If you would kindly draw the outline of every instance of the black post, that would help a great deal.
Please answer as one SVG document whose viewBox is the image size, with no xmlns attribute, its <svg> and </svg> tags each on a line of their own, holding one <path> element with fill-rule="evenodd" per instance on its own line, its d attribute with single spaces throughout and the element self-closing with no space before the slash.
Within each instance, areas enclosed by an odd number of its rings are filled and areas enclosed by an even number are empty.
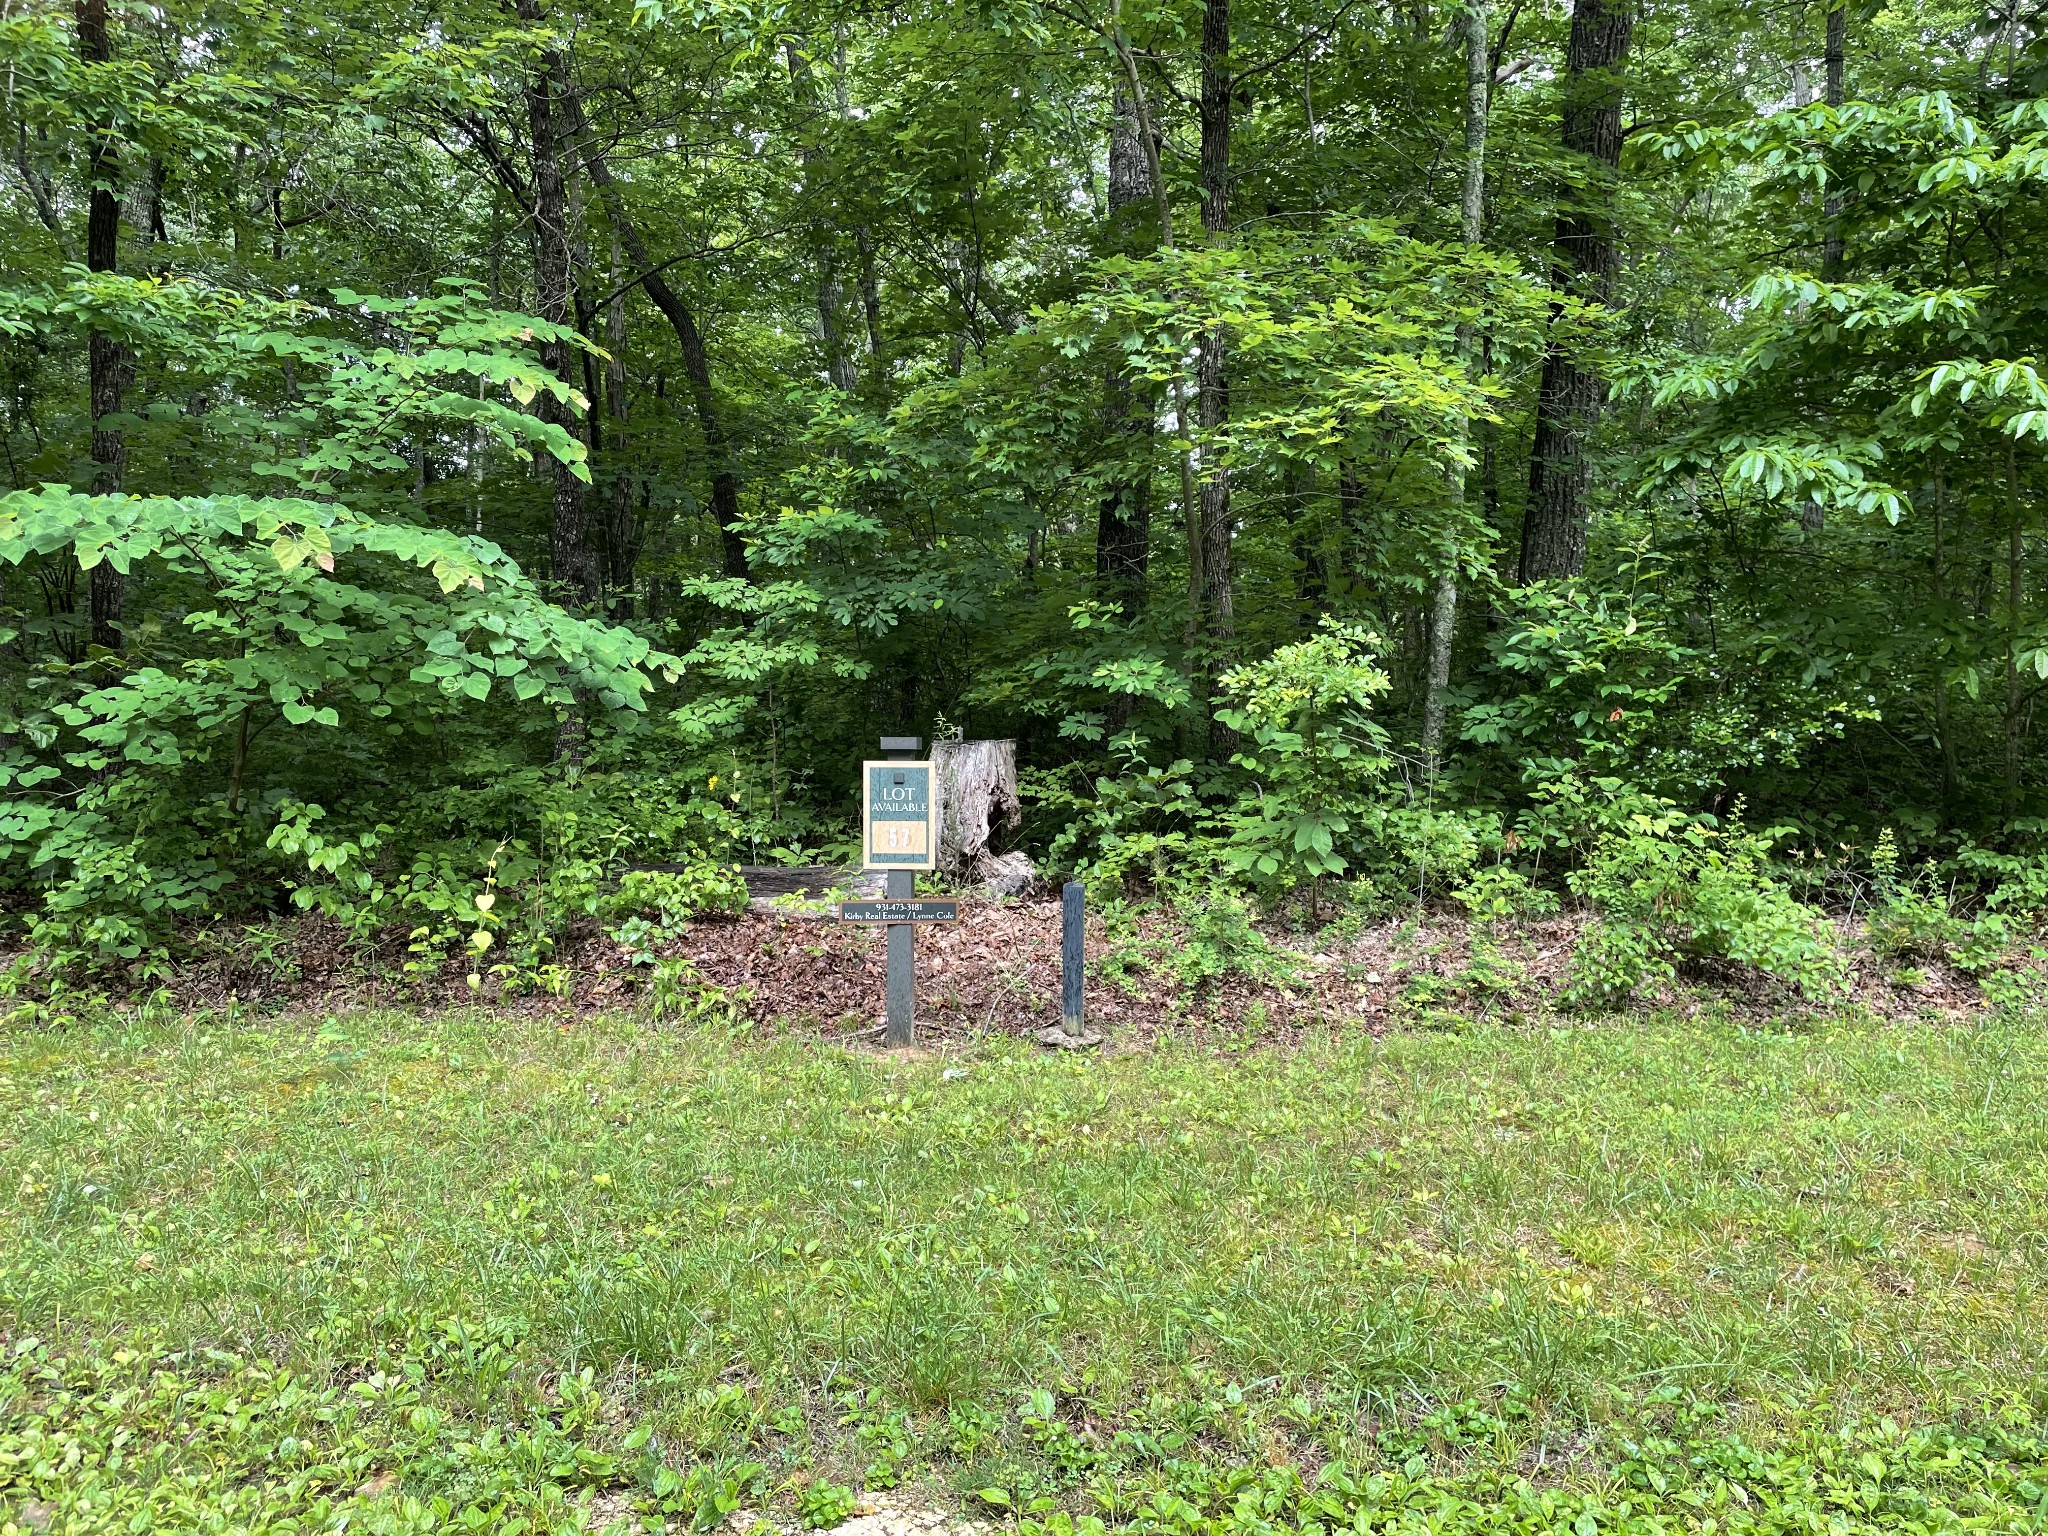
<svg viewBox="0 0 2048 1536">
<path fill-rule="evenodd" d="M 914 1000 L 915 946 L 916 924 L 907 922 L 887 924 L 885 1043 L 890 1048 L 907 1047 L 915 1044 Z M 923 743 L 919 737 L 882 737 L 880 745 L 886 759 L 914 760 Z M 885 896 L 893 900 L 915 897 L 915 875 L 912 870 L 887 870 Z"/>
<path fill-rule="evenodd" d="M 1062 1026 L 1069 1035 L 1080 1037 L 1085 1031 L 1084 1002 L 1085 958 L 1084 944 L 1085 896 L 1083 883 L 1072 881 L 1064 884 L 1062 896 L 1063 919 L 1062 970 Z"/>
</svg>

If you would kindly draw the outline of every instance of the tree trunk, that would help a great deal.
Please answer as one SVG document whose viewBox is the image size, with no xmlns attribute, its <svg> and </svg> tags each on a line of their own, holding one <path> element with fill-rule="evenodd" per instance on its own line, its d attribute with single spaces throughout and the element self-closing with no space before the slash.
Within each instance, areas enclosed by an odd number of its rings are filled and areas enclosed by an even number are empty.
<svg viewBox="0 0 2048 1536">
<path fill-rule="evenodd" d="M 1099 503 L 1096 551 L 1097 584 L 1105 596 L 1123 605 L 1126 618 L 1133 616 L 1145 605 L 1151 512 L 1149 467 L 1152 426 L 1149 404 L 1139 399 L 1118 358 L 1111 360 L 1104 380 L 1104 419 L 1108 450 L 1117 460 L 1117 472 Z M 1135 105 L 1125 89 L 1114 92 L 1109 151 L 1109 242 L 1113 250 L 1134 253 L 1146 241 L 1135 231 L 1153 198 Z"/>
<path fill-rule="evenodd" d="M 153 246 L 163 247 L 169 244 L 164 212 L 164 195 L 168 178 L 168 169 L 161 155 L 150 155 L 147 164 L 148 184 L 147 207 L 147 236 Z M 168 276 L 168 263 L 160 259 L 154 265 L 156 276 Z"/>
<path fill-rule="evenodd" d="M 643 284 L 651 298 L 669 320 L 680 345 L 685 376 L 711 467 L 710 492 L 711 513 L 720 531 L 722 571 L 728 578 L 751 579 L 750 562 L 743 535 L 739 500 L 740 480 L 734 465 L 734 453 L 715 399 L 704 340 L 691 311 L 658 274 Z M 651 266 L 643 247 L 635 253 L 635 260 L 645 268 Z"/>
<path fill-rule="evenodd" d="M 1829 107 L 1839 109 L 1845 101 L 1846 0 L 1838 0 L 1827 12 L 1825 44 L 1825 102 Z M 1824 232 L 1822 275 L 1833 280 L 1839 275 L 1844 255 L 1844 242 L 1841 224 L 1842 198 L 1831 179 L 1823 204 Z"/>
<path fill-rule="evenodd" d="M 1458 547 L 1464 536 L 1465 483 L 1463 465 L 1452 465 L 1446 485 L 1450 527 L 1433 592 L 1421 738 L 1425 772 L 1433 777 L 1441 759 L 1458 599 Z M 1464 246 L 1475 254 L 1483 243 L 1485 171 L 1492 75 L 1489 14 L 1485 0 L 1469 0 L 1463 19 L 1466 72 L 1464 123 L 1465 158 L 1460 199 L 1460 233 Z M 1457 352 L 1468 377 L 1478 371 L 1479 354 L 1474 327 L 1468 323 L 1457 328 Z M 1457 423 L 1458 436 L 1469 439 L 1470 422 Z"/>
<path fill-rule="evenodd" d="M 814 211 L 808 226 L 813 253 L 820 346 L 830 382 L 843 393 L 853 394 L 857 385 L 854 361 L 845 339 L 840 317 L 845 295 L 838 275 L 833 229 L 821 211 Z M 795 38 L 785 41 L 785 58 L 792 81 L 814 108 L 819 104 L 808 53 Z M 817 199 L 823 157 L 814 140 L 806 136 L 799 149 L 805 197 Z"/>
<path fill-rule="evenodd" d="M 583 183 L 575 171 L 572 154 L 570 167 L 565 176 L 571 288 L 576 328 L 585 338 L 598 335 L 597 299 L 590 286 L 592 270 Z M 582 393 L 589 402 L 582 416 L 581 426 L 592 474 L 605 459 L 603 363 L 592 350 L 580 350 L 577 361 L 582 373 Z M 586 537 L 589 542 L 593 581 L 600 590 L 604 581 L 605 560 L 601 544 L 605 516 L 601 507 L 596 517 L 590 518 L 586 491 Z"/>
<path fill-rule="evenodd" d="M 1466 76 L 1463 131 L 1465 156 L 1461 180 L 1460 229 L 1462 243 L 1473 250 L 1480 246 L 1484 232 L 1485 165 L 1488 139 L 1492 77 L 1488 0 L 1470 0 L 1463 18 Z M 1461 336 L 1461 350 L 1470 352 L 1470 336 Z"/>
<path fill-rule="evenodd" d="M 538 315 L 553 324 L 569 327 L 575 318 L 573 261 L 562 144 L 568 125 L 560 119 L 567 92 L 567 64 L 559 48 L 549 47 L 541 54 L 525 86 L 532 166 L 531 219 Z M 552 461 L 552 522 L 550 548 L 554 579 L 565 588 L 570 601 L 592 606 L 599 598 L 597 572 L 589 542 L 583 481 L 564 462 Z M 542 416 L 576 437 L 584 428 L 572 407 L 543 391 L 536 402 Z M 573 377 L 568 343 L 552 338 L 539 346 L 543 366 L 566 380 Z M 531 26 L 543 20 L 538 0 L 517 0 L 518 15 Z"/>
<path fill-rule="evenodd" d="M 1329 590 L 1329 573 L 1325 547 L 1325 528 L 1314 507 L 1315 479 L 1313 465 L 1291 459 L 1283 472 L 1281 490 L 1297 572 L 1297 628 L 1312 629 L 1327 609 Z"/>
<path fill-rule="evenodd" d="M 1827 11 L 1823 101 L 1831 108 L 1839 108 L 1843 103 L 1846 6 L 1837 5 Z M 1831 182 L 1822 199 L 1823 225 L 1822 276 L 1831 280 L 1839 276 L 1844 249 L 1839 222 L 1842 198 Z M 1824 504 L 1816 497 L 1810 497 L 1802 504 L 1799 521 L 1803 535 L 1810 537 L 1820 534 L 1827 524 Z M 1812 104 L 1804 67 L 1799 67 L 1795 83 L 1795 105 L 1802 107 Z"/>
<path fill-rule="evenodd" d="M 631 453 L 626 342 L 625 292 L 620 285 L 622 263 L 620 234 L 615 227 L 612 232 L 610 299 L 607 316 L 609 360 L 606 381 L 606 415 L 611 427 L 609 450 L 612 457 L 609 518 L 606 531 L 607 579 L 612 617 L 624 620 L 633 616 L 635 568 L 639 552 L 639 524 L 634 505 L 634 478 L 627 471 Z"/>
<path fill-rule="evenodd" d="M 1364 501 L 1364 488 L 1356 458 L 1348 442 L 1339 461 L 1337 484 L 1338 536 L 1340 547 L 1340 571 L 1354 601 L 1361 601 L 1365 590 L 1368 546 Z"/>
<path fill-rule="evenodd" d="M 2021 787 L 2021 751 L 2023 727 L 2023 698 L 2018 659 L 2023 616 L 2024 572 L 2024 537 L 2014 441 L 2008 437 L 2005 446 L 2005 477 L 2010 525 L 2008 529 L 2005 661 L 2006 696 L 2003 714 L 2003 814 L 2009 817 L 2018 810 Z"/>
<path fill-rule="evenodd" d="M 124 377 L 130 364 L 125 348 L 114 338 L 94 328 L 88 335 L 89 411 L 92 424 L 90 454 L 94 468 L 91 488 L 94 495 L 119 495 L 125 486 L 126 451 L 124 433 L 104 427 L 102 422 L 121 411 Z M 91 272 L 111 272 L 117 269 L 121 208 L 118 192 L 122 159 L 110 125 L 95 128 L 89 164 L 90 184 L 87 227 L 86 264 Z M 104 559 L 89 574 L 90 643 L 109 649 L 119 649 L 125 584 L 121 573 Z M 88 65 L 112 62 L 108 0 L 77 0 L 76 21 L 81 57 Z"/>
<path fill-rule="evenodd" d="M 1187 403 L 1180 371 L 1176 368 L 1168 380 L 1168 394 L 1173 414 L 1181 507 L 1186 537 L 1188 576 L 1184 665 L 1198 706 L 1206 711 L 1209 705 L 1196 655 L 1204 586 L 1202 557 L 1201 508 L 1190 441 Z M 1137 121 L 1139 143 L 1144 154 L 1157 213 L 1159 246 L 1169 250 L 1176 249 L 1171 202 L 1159 161 L 1159 136 L 1150 115 L 1135 52 L 1121 26 L 1121 0 L 1111 0 L 1109 22 L 1105 34 L 1117 57 Z"/>
<path fill-rule="evenodd" d="M 840 320 L 843 292 L 829 235 L 821 228 L 815 239 L 816 283 L 821 346 L 824 353 L 828 375 L 835 388 L 849 395 L 855 393 L 858 382 L 854 359 L 846 341 Z"/>
<path fill-rule="evenodd" d="M 38 219 L 51 235 L 63 259 L 68 262 L 76 259 L 75 247 L 66 230 L 57 206 L 56 190 L 49 176 L 29 158 L 29 140 L 26 124 L 17 120 L 14 153 L 15 167 L 28 191 Z"/>
<path fill-rule="evenodd" d="M 1934 498 L 1933 515 L 1932 585 L 1936 622 L 1945 627 L 1947 622 L 1946 549 L 1947 494 L 1945 461 L 1937 455 L 1932 472 Z M 1944 805 L 1953 805 L 1959 785 L 1958 755 L 1950 714 L 1947 678 L 1942 666 L 1946 656 L 1938 656 L 1934 687 L 1936 720 L 1942 763 L 1942 791 Z"/>
<path fill-rule="evenodd" d="M 880 297 L 875 248 L 869 224 L 856 220 L 853 229 L 858 265 L 857 279 L 862 302 L 869 356 L 867 379 L 871 392 L 879 396 L 888 371 L 884 351 Z M 834 93 L 839 118 L 842 123 L 851 121 L 852 113 L 847 85 L 846 51 L 842 30 L 835 42 Z"/>
<path fill-rule="evenodd" d="M 587 169 L 605 204 L 608 217 L 642 275 L 636 281 L 669 322 L 677 338 L 694 409 L 711 466 L 711 510 L 721 536 L 722 570 L 727 577 L 750 579 L 750 564 L 740 523 L 739 477 L 735 468 L 733 450 L 717 406 L 703 336 L 687 303 L 668 285 L 626 208 L 602 151 L 593 143 L 580 101 L 571 96 L 566 103 L 574 133 L 582 145 Z"/>
<path fill-rule="evenodd" d="M 1634 0 L 1575 0 L 1568 50 L 1562 140 L 1567 153 L 1580 159 L 1587 186 L 1560 199 L 1553 245 L 1553 281 L 1558 286 L 1599 305 L 1611 304 L 1618 257 L 1612 218 L 1612 180 L 1619 163 L 1624 66 L 1631 38 Z M 1585 457 L 1588 436 L 1597 426 L 1606 404 L 1606 381 L 1582 363 L 1555 331 L 1560 312 L 1555 306 L 1540 380 L 1529 497 L 1522 534 L 1519 574 L 1522 583 L 1581 574 L 1586 560 L 1589 470 Z"/>
<path fill-rule="evenodd" d="M 879 283 L 874 243 L 868 224 L 858 223 L 854 229 L 859 268 L 859 281 L 869 349 L 868 376 L 872 387 L 879 390 L 881 381 L 887 377 L 887 364 L 884 349 Z"/>
<path fill-rule="evenodd" d="M 1234 636 L 1233 530 L 1231 524 L 1229 470 L 1214 442 L 1229 426 L 1228 335 L 1219 324 L 1204 334 L 1197 359 L 1197 420 L 1205 436 L 1203 473 L 1199 487 L 1202 577 L 1202 621 L 1211 667 L 1221 660 Z M 1214 243 L 1230 229 L 1229 203 L 1233 114 L 1230 0 L 1205 0 L 1201 34 L 1200 133 L 1199 167 L 1203 229 Z"/>
</svg>

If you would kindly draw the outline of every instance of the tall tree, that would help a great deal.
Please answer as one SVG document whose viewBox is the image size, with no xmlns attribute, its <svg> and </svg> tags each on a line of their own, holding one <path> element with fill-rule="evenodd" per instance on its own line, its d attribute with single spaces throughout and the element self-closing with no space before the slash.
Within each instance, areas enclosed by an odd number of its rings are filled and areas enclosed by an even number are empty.
<svg viewBox="0 0 2048 1536">
<path fill-rule="evenodd" d="M 585 165 L 604 203 L 608 217 L 640 273 L 632 283 L 642 288 L 670 324 L 680 348 L 692 404 L 710 463 L 712 515 L 720 533 L 723 575 L 748 579 L 751 567 L 740 523 L 740 482 L 733 445 L 717 403 L 703 333 L 690 306 L 667 282 L 663 272 L 672 263 L 655 261 L 639 227 L 626 208 L 606 156 L 593 137 L 580 98 L 572 95 L 566 104 L 573 131 L 582 148 Z"/>
<path fill-rule="evenodd" d="M 122 343 L 94 326 L 88 336 L 88 379 L 91 431 L 92 488 L 95 494 L 118 494 L 124 489 L 127 457 L 125 434 L 105 424 L 122 409 L 123 386 L 131 361 Z M 93 125 L 89 169 L 86 264 L 91 272 L 114 272 L 118 264 L 122 162 L 116 127 L 108 120 Z M 94 566 L 89 579 L 90 641 L 96 646 L 119 649 L 125 581 L 109 560 Z M 80 56 L 87 65 L 108 65 L 113 59 L 108 0 L 78 0 L 75 16 Z"/>
<path fill-rule="evenodd" d="M 1227 647 L 1236 632 L 1230 471 L 1216 443 L 1230 423 L 1229 338 L 1225 327 L 1218 323 L 1205 330 L 1197 361 L 1197 419 L 1207 442 L 1200 488 L 1202 626 L 1212 662 Z M 1211 242 L 1221 241 L 1230 228 L 1231 143 L 1235 85 L 1232 72 L 1230 0 L 1205 0 L 1201 28 L 1201 72 L 1198 107 L 1200 128 L 1199 169 L 1202 226 Z"/>
<path fill-rule="evenodd" d="M 1612 302 L 1619 257 L 1613 222 L 1613 178 L 1620 161 L 1624 71 L 1633 28 L 1635 0 L 1575 0 L 1568 44 L 1562 127 L 1570 183 L 1560 198 L 1553 242 L 1553 281 L 1559 289 L 1603 306 Z M 1605 381 L 1555 329 L 1562 308 L 1553 312 L 1553 333 L 1546 345 L 1539 390 L 1529 492 L 1522 532 L 1519 573 L 1522 583 L 1580 574 L 1585 564 L 1589 511 L 1587 441 L 1603 415 L 1607 394 Z"/>
<path fill-rule="evenodd" d="M 1113 357 L 1107 366 L 1104 390 L 1104 419 L 1108 451 L 1116 458 L 1116 469 L 1099 502 L 1096 547 L 1096 575 L 1101 589 L 1132 614 L 1145 602 L 1149 553 L 1151 503 L 1149 466 L 1142 448 L 1152 436 L 1149 406 L 1134 389 L 1120 357 Z M 1109 243 L 1113 249 L 1134 253 L 1139 242 L 1136 231 L 1154 197 L 1136 104 L 1126 87 L 1113 91 L 1108 160 Z"/>
<path fill-rule="evenodd" d="M 1838 109 L 1844 104 L 1847 19 L 1847 0 L 1836 0 L 1826 13 L 1824 65 L 1824 97 L 1827 107 Z M 1841 193 L 1831 181 L 1825 194 L 1824 207 L 1825 223 L 1822 269 L 1824 275 L 1832 278 L 1840 273 L 1844 252 Z"/>
<path fill-rule="evenodd" d="M 1464 534 L 1464 466 L 1452 465 L 1447 482 L 1447 530 L 1432 601 L 1421 742 L 1426 768 L 1433 774 L 1441 754 L 1458 601 L 1458 559 Z M 1477 252 L 1484 237 L 1485 166 L 1492 82 L 1490 22 L 1486 0 L 1469 0 L 1461 20 L 1465 77 L 1463 133 L 1465 154 L 1460 194 L 1460 237 L 1467 250 Z M 1467 322 L 1457 329 L 1457 352 L 1467 373 L 1479 371 L 1479 350 L 1474 327 Z"/>
<path fill-rule="evenodd" d="M 576 321 L 574 260 L 563 147 L 567 133 L 568 61 L 559 43 L 549 42 L 539 50 L 525 81 L 531 172 L 529 211 L 538 314 L 545 320 L 567 327 Z M 595 605 L 601 592 L 599 575 L 588 535 L 584 483 L 567 464 L 557 461 L 552 470 L 552 521 L 550 549 L 554 577 L 578 603 Z M 540 345 L 542 362 L 563 377 L 569 377 L 570 360 L 568 343 L 554 338 Z M 540 400 L 544 415 L 572 433 L 581 433 L 578 419 L 572 407 L 545 394 Z M 518 14 L 530 26 L 540 27 L 545 19 L 537 0 L 517 0 Z"/>
<path fill-rule="evenodd" d="M 841 316 L 845 297 L 838 267 L 836 237 L 824 195 L 825 157 L 817 142 L 816 127 L 826 123 L 807 44 L 793 38 L 785 42 L 785 59 L 804 114 L 812 126 L 802 132 L 798 148 L 804 195 L 812 204 L 809 228 L 814 266 L 819 338 L 828 378 L 841 391 L 851 395 L 858 385 L 854 358 L 846 339 Z"/>
<path fill-rule="evenodd" d="M 853 229 L 858 266 L 857 276 L 868 343 L 867 384 L 878 399 L 887 381 L 888 363 L 885 353 L 877 251 L 871 227 L 864 217 L 854 220 Z M 852 120 L 845 42 L 842 32 L 835 50 L 834 90 L 838 117 L 842 128 Z"/>
<path fill-rule="evenodd" d="M 1193 458 L 1186 393 L 1180 369 L 1169 370 L 1167 389 L 1178 444 L 1176 454 L 1187 561 L 1187 626 L 1183 662 L 1191 680 L 1197 679 L 1196 646 L 1203 604 L 1202 505 Z M 1121 0 L 1111 0 L 1108 21 L 1101 31 L 1116 59 L 1123 87 L 1127 88 L 1156 212 L 1158 247 L 1170 251 L 1177 248 L 1171 198 L 1160 161 L 1160 134 L 1149 107 L 1136 51 L 1122 23 Z M 1204 699 L 1204 691 L 1196 688 L 1196 698 Z"/>
<path fill-rule="evenodd" d="M 639 553 L 639 519 L 635 509 L 627 357 L 626 289 L 621 280 L 622 257 L 620 232 L 612 230 L 610 272 L 611 294 L 607 309 L 607 349 L 610 355 L 605 376 L 606 418 L 612 428 L 608 448 L 611 476 L 609 514 L 605 528 L 606 576 L 611 612 L 614 618 L 631 618 L 635 607 L 635 567 Z"/>
</svg>

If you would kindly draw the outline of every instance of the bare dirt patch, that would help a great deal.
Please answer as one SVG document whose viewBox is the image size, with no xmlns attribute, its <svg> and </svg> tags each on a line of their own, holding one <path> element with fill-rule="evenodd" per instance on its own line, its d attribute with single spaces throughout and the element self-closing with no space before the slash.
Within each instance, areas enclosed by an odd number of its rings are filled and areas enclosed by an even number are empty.
<svg viewBox="0 0 2048 1536">
<path fill-rule="evenodd" d="M 901 1492 L 870 1492 L 850 1518 L 832 1529 L 836 1536 L 988 1536 L 994 1528 L 986 1522 L 967 1519 L 932 1506 L 920 1504 Z M 802 1530 L 750 1512 L 735 1515 L 726 1527 L 737 1536 L 785 1536 L 790 1530 Z"/>
</svg>

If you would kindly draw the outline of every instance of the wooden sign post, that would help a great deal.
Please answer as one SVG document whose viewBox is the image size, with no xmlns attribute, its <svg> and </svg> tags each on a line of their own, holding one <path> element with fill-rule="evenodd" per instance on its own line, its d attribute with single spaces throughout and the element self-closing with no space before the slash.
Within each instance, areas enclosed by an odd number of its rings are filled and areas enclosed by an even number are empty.
<svg viewBox="0 0 2048 1536">
<path fill-rule="evenodd" d="M 840 920 L 887 924 L 885 1043 L 892 1048 L 915 1043 L 914 1002 L 915 934 L 918 922 L 956 920 L 958 902 L 915 901 L 915 874 L 936 869 L 939 818 L 936 780 L 930 762 L 915 760 L 923 742 L 917 737 L 884 737 L 879 744 L 886 758 L 863 763 L 863 867 L 887 872 L 886 900 L 841 903 Z"/>
</svg>

